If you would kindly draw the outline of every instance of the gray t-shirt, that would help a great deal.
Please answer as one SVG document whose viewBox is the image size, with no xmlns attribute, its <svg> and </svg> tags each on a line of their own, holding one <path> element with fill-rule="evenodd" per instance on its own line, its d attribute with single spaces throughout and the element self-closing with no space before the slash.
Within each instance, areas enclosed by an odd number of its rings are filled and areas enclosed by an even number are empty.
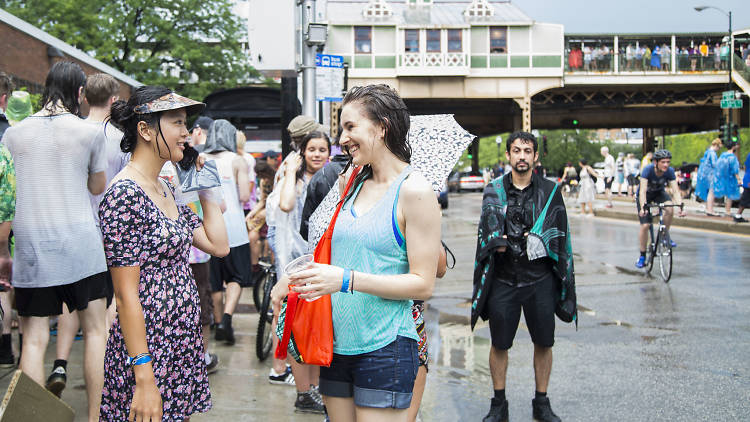
<svg viewBox="0 0 750 422">
<path fill-rule="evenodd" d="M 98 124 L 100 128 L 96 137 L 95 144 L 103 143 L 105 145 L 107 165 L 106 173 L 106 183 L 108 187 L 113 178 L 126 166 L 130 159 L 130 154 L 122 152 L 120 146 L 120 142 L 123 136 L 122 132 L 116 128 L 111 123 L 95 122 L 88 122 L 86 123 Z M 91 205 L 95 222 L 99 227 L 99 218 L 98 211 L 99 205 L 105 193 L 97 195 L 90 195 L 91 201 Z"/>
<path fill-rule="evenodd" d="M 12 224 L 16 241 L 12 285 L 21 288 L 36 288 L 58 286 L 72 283 L 107 270 L 100 232 L 94 221 L 87 185 L 89 174 L 106 171 L 107 165 L 104 144 L 95 142 L 100 125 L 86 122 L 71 114 L 52 116 L 30 116 L 5 132 L 3 141 L 13 156 L 16 173 L 17 189 L 16 216 Z"/>
</svg>

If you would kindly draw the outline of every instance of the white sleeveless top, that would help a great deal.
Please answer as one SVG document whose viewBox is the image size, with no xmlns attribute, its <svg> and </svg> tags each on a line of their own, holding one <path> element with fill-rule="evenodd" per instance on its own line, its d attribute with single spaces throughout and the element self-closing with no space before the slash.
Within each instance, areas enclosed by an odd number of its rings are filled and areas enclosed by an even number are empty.
<svg viewBox="0 0 750 422">
<path fill-rule="evenodd" d="M 248 235 L 242 205 L 239 201 L 237 185 L 233 170 L 232 162 L 237 155 L 235 154 L 220 153 L 211 157 L 215 160 L 221 180 L 223 194 L 227 210 L 223 213 L 230 248 L 232 248 L 249 243 Z"/>
</svg>

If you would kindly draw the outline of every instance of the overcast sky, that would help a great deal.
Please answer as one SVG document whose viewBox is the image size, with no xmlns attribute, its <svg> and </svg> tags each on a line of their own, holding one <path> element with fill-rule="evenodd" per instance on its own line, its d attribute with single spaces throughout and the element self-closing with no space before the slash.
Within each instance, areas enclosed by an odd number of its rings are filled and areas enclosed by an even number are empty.
<svg viewBox="0 0 750 422">
<path fill-rule="evenodd" d="M 750 29 L 750 0 L 511 0 L 517 6 L 533 19 L 537 21 L 564 24 L 566 33 L 680 33 L 703 32 L 726 32 L 728 28 L 728 18 L 720 12 L 712 9 L 696 12 L 693 6 L 710 5 L 732 12 L 733 30 L 742 29 Z"/>
</svg>

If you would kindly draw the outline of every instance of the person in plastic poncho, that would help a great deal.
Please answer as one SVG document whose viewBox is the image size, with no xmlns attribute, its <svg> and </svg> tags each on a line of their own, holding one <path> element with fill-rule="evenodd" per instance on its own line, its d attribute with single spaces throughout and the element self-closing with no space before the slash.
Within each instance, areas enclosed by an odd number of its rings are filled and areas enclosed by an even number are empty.
<svg viewBox="0 0 750 422">
<path fill-rule="evenodd" d="M 711 216 L 718 216 L 714 212 L 713 208 L 715 195 L 714 188 L 715 171 L 717 162 L 717 152 L 721 146 L 721 140 L 717 138 L 712 141 L 711 145 L 705 152 L 698 169 L 696 189 L 696 196 L 706 201 L 706 215 Z"/>
<path fill-rule="evenodd" d="M 740 191 L 739 187 L 742 183 L 739 176 L 739 162 L 736 153 L 739 148 L 739 143 L 734 143 L 729 146 L 729 150 L 723 153 L 717 161 L 714 188 L 714 193 L 716 198 L 724 197 L 725 210 L 727 215 L 731 215 L 731 209 L 732 201 L 740 200 Z"/>
</svg>

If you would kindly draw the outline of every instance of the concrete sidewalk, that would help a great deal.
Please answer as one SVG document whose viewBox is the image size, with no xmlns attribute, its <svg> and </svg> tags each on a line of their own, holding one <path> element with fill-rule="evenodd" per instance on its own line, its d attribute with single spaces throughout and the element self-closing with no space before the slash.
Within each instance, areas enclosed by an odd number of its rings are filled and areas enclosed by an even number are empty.
<svg viewBox="0 0 750 422">
<path fill-rule="evenodd" d="M 721 214 L 721 217 L 708 217 L 705 213 L 705 206 L 693 200 L 686 200 L 685 205 L 686 217 L 678 217 L 673 219 L 673 225 L 683 227 L 729 233 L 750 235 L 750 223 L 735 223 L 731 216 L 725 216 L 723 207 L 715 206 L 715 211 Z M 613 196 L 612 200 L 613 208 L 606 208 L 606 200 L 604 195 L 597 195 L 594 205 L 594 216 L 613 218 L 632 221 L 638 221 L 635 202 L 633 198 Z M 574 213 L 573 209 L 579 207 L 572 198 L 568 204 L 571 215 Z M 732 208 L 734 213 L 737 208 Z"/>
</svg>

